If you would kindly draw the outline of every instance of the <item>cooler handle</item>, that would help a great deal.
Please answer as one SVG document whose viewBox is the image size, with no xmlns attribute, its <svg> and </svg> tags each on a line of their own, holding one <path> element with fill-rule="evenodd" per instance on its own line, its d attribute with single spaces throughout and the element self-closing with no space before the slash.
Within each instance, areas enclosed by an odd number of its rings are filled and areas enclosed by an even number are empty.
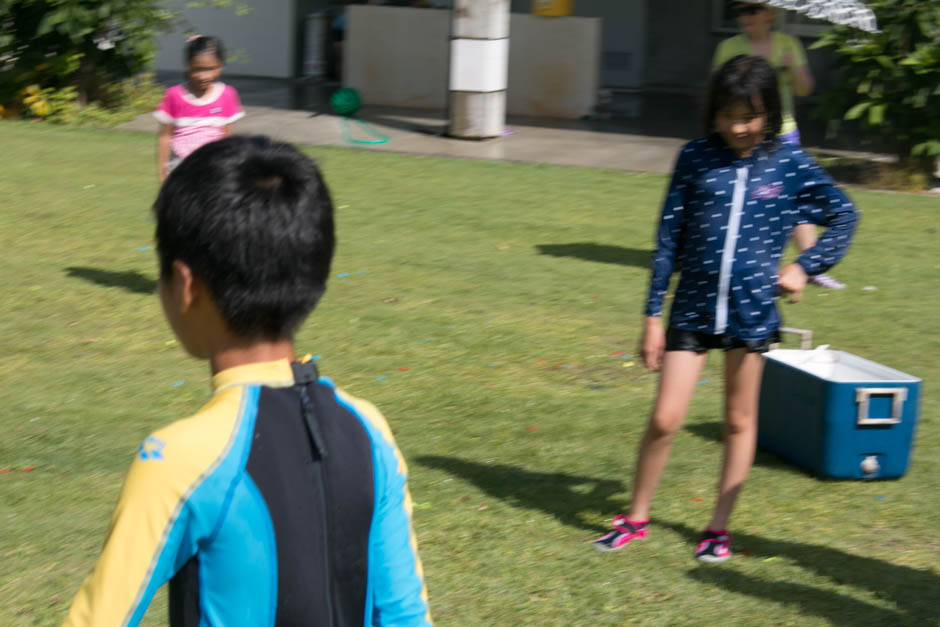
<svg viewBox="0 0 940 627">
<path fill-rule="evenodd" d="M 857 425 L 861 426 L 868 425 L 900 424 L 904 403 L 907 397 L 907 388 L 856 388 L 856 401 L 858 405 L 857 416 Z M 889 395 L 893 397 L 891 418 L 870 418 L 869 413 L 869 400 L 872 395 Z"/>
<path fill-rule="evenodd" d="M 812 348 L 812 343 L 813 333 L 811 330 L 789 327 L 781 327 L 778 331 L 782 334 L 791 334 L 798 335 L 801 341 L 800 350 L 808 350 Z"/>
</svg>

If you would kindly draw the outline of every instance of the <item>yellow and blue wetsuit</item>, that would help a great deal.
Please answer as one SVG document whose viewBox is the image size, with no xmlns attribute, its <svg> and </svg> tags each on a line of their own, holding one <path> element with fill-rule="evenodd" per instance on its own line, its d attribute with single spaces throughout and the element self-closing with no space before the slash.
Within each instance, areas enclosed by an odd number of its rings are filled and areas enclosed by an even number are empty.
<svg viewBox="0 0 940 627">
<path fill-rule="evenodd" d="M 312 363 L 297 364 L 284 360 L 230 368 L 213 377 L 214 396 L 198 413 L 152 434 L 140 447 L 125 482 L 99 561 L 78 592 L 64 625 L 137 625 L 158 588 L 169 581 L 170 625 L 296 625 L 430 625 L 427 596 L 411 522 L 411 501 L 406 484 L 406 466 L 385 420 L 373 405 L 342 393 L 329 379 L 319 377 Z"/>
</svg>

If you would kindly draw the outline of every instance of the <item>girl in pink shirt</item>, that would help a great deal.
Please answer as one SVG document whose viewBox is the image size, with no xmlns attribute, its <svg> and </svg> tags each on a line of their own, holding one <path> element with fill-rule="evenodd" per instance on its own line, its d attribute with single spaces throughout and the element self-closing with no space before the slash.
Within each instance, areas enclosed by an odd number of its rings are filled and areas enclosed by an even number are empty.
<svg viewBox="0 0 940 627">
<path fill-rule="evenodd" d="M 221 41 L 217 37 L 198 36 L 188 40 L 186 49 L 187 83 L 170 87 L 154 113 L 161 126 L 158 137 L 157 157 L 160 180 L 164 180 L 175 165 L 204 144 L 226 137 L 231 133 L 232 125 L 244 115 L 237 92 L 234 88 L 219 81 L 224 63 L 224 51 Z"/>
</svg>

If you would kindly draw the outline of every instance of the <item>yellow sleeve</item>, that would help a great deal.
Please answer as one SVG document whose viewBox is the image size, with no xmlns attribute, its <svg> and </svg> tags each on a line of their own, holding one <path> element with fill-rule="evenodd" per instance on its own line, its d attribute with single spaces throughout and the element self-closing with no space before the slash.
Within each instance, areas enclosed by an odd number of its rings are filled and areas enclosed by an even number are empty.
<svg viewBox="0 0 940 627">
<path fill-rule="evenodd" d="M 211 500 L 194 502 L 193 491 L 219 473 L 213 472 L 228 449 L 229 438 L 237 411 L 232 411 L 229 403 L 212 402 L 193 418 L 180 421 L 147 437 L 138 450 L 125 481 L 98 560 L 76 595 L 64 623 L 66 627 L 137 625 L 158 588 L 169 580 L 196 551 L 199 538 L 207 536 L 216 515 Z"/>
<path fill-rule="evenodd" d="M 728 53 L 728 44 L 730 40 L 726 39 L 719 43 L 713 56 L 711 67 L 711 71 L 714 72 L 721 67 L 722 64 L 732 57 Z"/>
<path fill-rule="evenodd" d="M 795 37 L 791 35 L 787 35 L 788 40 L 789 38 L 788 44 L 792 53 L 794 67 L 803 67 L 807 65 L 807 60 L 804 48 L 799 38 Z"/>
<path fill-rule="evenodd" d="M 85 580 L 73 602 L 64 626 L 111 626 L 135 624 L 150 602 L 154 593 L 146 594 L 150 587 L 154 591 L 166 581 L 154 581 L 161 556 L 170 551 L 186 554 L 182 546 L 167 546 L 166 537 L 174 523 L 179 523 L 183 508 L 183 494 L 186 490 L 165 461 L 166 441 L 154 435 L 147 438 L 141 446 L 124 483 L 119 501 L 113 514 L 101 554 L 92 572 Z"/>
<path fill-rule="evenodd" d="M 728 38 L 719 43 L 713 56 L 712 63 L 712 72 L 716 71 L 727 61 L 736 56 L 749 53 L 741 35 L 737 35 Z"/>
</svg>

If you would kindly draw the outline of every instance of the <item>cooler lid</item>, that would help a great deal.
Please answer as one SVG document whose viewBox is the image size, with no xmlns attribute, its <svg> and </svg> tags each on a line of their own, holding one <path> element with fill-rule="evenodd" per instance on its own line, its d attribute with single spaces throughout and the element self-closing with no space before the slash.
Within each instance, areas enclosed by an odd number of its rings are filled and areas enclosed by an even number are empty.
<svg viewBox="0 0 940 627">
<path fill-rule="evenodd" d="M 822 379 L 835 382 L 857 383 L 901 382 L 908 383 L 917 383 L 921 379 L 883 365 L 843 351 L 829 349 L 825 345 L 812 350 L 784 349 L 774 349 L 765 354 L 766 358 L 780 362 Z"/>
</svg>

